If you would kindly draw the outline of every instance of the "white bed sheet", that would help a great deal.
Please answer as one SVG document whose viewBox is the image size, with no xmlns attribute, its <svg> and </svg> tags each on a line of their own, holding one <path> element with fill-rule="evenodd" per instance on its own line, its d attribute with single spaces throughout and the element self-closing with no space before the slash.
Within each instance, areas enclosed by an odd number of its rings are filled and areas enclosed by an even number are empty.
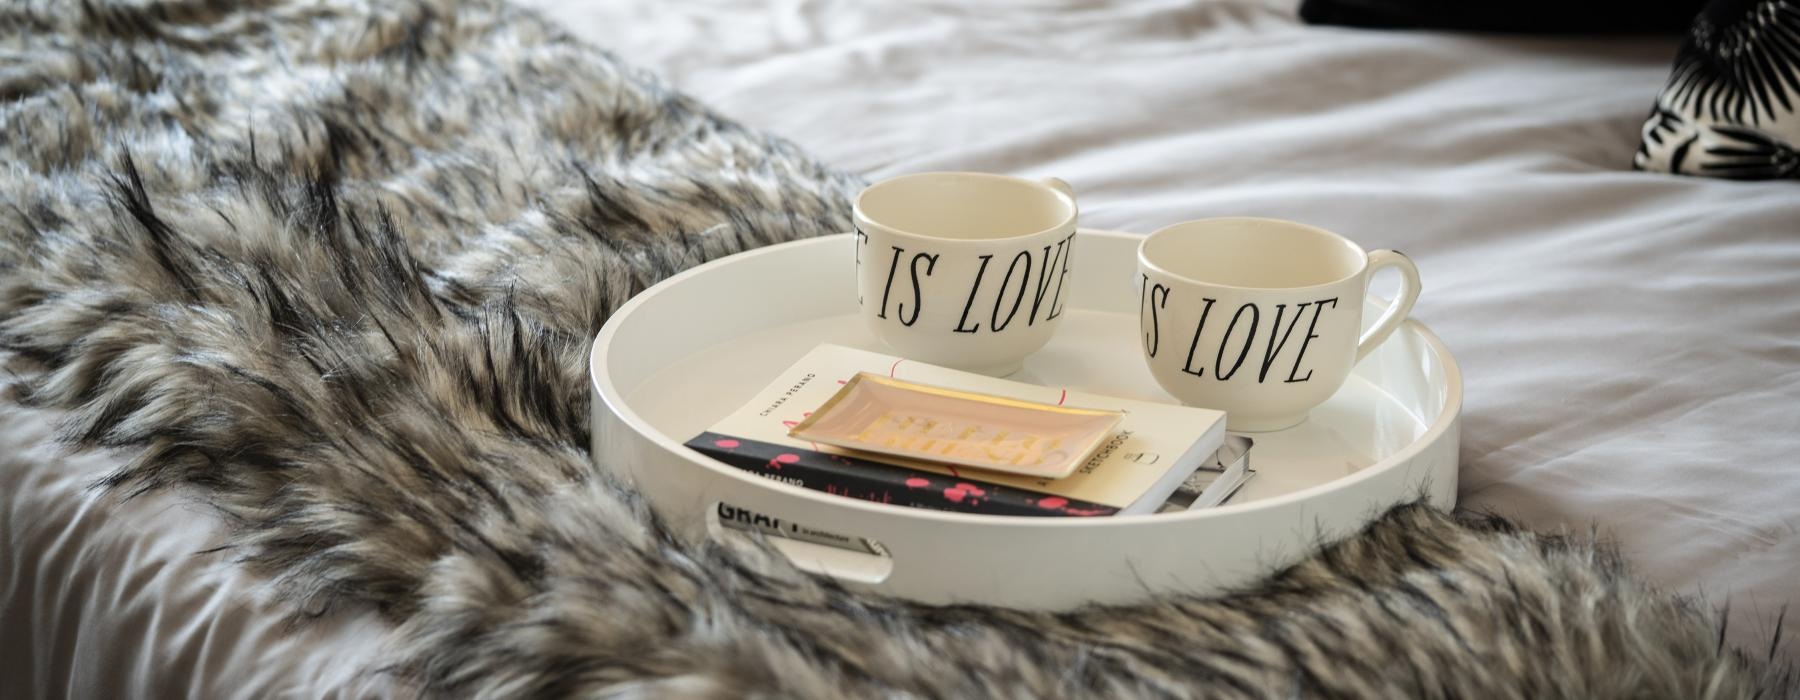
<svg viewBox="0 0 1800 700">
<path fill-rule="evenodd" d="M 202 553 L 222 545 L 222 527 L 207 507 L 159 492 L 125 502 L 89 487 L 123 462 L 116 454 L 68 455 L 53 439 L 57 414 L 0 403 L 0 545 L 0 698 L 308 698 L 371 697 L 391 694 L 392 677 L 367 672 L 367 661 L 378 658 L 390 629 L 369 613 L 338 615 L 295 629 L 281 622 L 289 609 L 267 597 L 264 582 L 231 564 L 229 553 Z"/>
<path fill-rule="evenodd" d="M 1247 214 L 1291 218 L 1332 227 L 1372 247 L 1399 247 L 1419 262 L 1427 288 L 1415 312 L 1452 346 L 1466 375 L 1462 504 L 1503 512 L 1541 531 L 1599 532 L 1614 539 L 1647 579 L 1732 606 L 1733 641 L 1761 647 L 1777 610 L 1800 600 L 1800 197 L 1797 183 L 1731 183 L 1635 173 L 1627 170 L 1640 121 L 1666 76 L 1674 42 L 1502 39 L 1299 27 L 1286 4 L 1133 0 L 1116 2 L 878 3 L 824 0 L 592 3 L 534 0 L 571 31 L 616 51 L 745 122 L 789 136 L 829 162 L 876 177 L 927 169 L 970 169 L 1065 177 L 1080 191 L 1085 226 L 1141 231 L 1199 216 Z M 205 551 L 221 542 L 221 524 L 202 508 L 159 493 L 122 504 L 85 487 L 118 463 L 114 455 L 65 456 L 48 440 L 54 416 L 0 405 L 0 697 L 380 695 L 387 680 L 356 673 L 379 654 L 389 630 L 367 613 L 343 615 L 296 633 L 283 629 L 258 580 Z"/>
</svg>

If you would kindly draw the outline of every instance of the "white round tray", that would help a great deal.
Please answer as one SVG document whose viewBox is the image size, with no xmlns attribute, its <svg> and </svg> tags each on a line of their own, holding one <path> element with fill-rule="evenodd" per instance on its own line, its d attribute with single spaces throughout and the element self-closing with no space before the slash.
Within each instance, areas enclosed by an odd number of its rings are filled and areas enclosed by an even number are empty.
<svg viewBox="0 0 1800 700">
<path fill-rule="evenodd" d="M 1095 518 L 1028 518 L 961 514 L 866 503 L 776 482 L 715 462 L 681 445 L 746 401 L 775 375 L 821 341 L 886 352 L 856 316 L 851 235 L 845 234 L 767 247 L 700 265 L 652 287 L 622 306 L 599 332 L 589 361 L 593 390 L 593 460 L 633 482 L 676 533 L 689 538 L 741 536 L 719 526 L 715 515 L 719 501 L 806 526 L 880 542 L 886 557 L 793 540 L 773 540 L 798 566 L 889 594 L 932 603 L 976 603 L 1057 610 L 1091 602 L 1123 604 L 1163 593 L 1213 593 L 1244 585 L 1356 530 L 1394 504 L 1421 497 L 1446 511 L 1455 504 L 1462 381 L 1453 357 L 1424 325 L 1411 320 L 1359 364 L 1345 386 L 1295 429 L 1255 435 L 1252 464 L 1259 474 L 1225 506 L 1192 512 Z M 1058 335 L 1011 379 L 1174 403 L 1152 380 L 1137 348 L 1137 299 L 1130 285 L 1139 235 L 1083 230 L 1077 242 L 1072 299 Z"/>
</svg>

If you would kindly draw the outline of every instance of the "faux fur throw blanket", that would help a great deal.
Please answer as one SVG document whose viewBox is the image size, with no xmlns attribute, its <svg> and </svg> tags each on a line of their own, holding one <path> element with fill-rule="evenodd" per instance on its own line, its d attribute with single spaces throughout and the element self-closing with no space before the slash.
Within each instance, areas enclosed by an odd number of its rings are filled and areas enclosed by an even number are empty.
<svg viewBox="0 0 1800 700">
<path fill-rule="evenodd" d="M 1769 662 L 1725 648 L 1714 612 L 1634 583 L 1614 556 L 1584 541 L 1536 536 L 1492 519 L 1464 519 L 1403 507 L 1358 536 L 1235 596 L 1050 614 L 967 607 L 926 608 L 855 592 L 798 572 L 763 548 L 673 540 L 627 487 L 589 461 L 585 352 L 599 325 L 628 297 L 672 272 L 749 247 L 844 230 L 857 179 L 824 167 L 787 143 L 749 130 L 517 9 L 493 2 L 94 1 L 0 6 L 0 348 L 7 353 L 8 399 L 67 411 L 66 437 L 76 449 L 125 448 L 136 456 L 104 485 L 120 494 L 178 488 L 215 506 L 242 564 L 275 579 L 297 618 L 376 611 L 397 626 L 404 645 L 368 667 L 426 695 L 983 696 L 1745 697 L 1794 692 L 1791 679 Z"/>
</svg>

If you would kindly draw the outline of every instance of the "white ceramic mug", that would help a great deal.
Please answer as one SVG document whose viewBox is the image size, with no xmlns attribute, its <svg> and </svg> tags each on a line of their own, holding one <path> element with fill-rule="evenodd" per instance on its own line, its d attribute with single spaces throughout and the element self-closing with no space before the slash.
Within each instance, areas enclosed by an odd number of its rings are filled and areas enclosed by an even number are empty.
<svg viewBox="0 0 1800 700">
<path fill-rule="evenodd" d="M 1387 249 L 1368 252 L 1344 237 L 1316 227 L 1281 220 L 1254 218 L 1216 218 L 1176 224 L 1151 233 L 1140 245 L 1137 259 L 1143 355 L 1158 384 L 1187 404 L 1226 411 L 1230 430 L 1249 432 L 1280 430 L 1301 423 L 1309 410 L 1328 399 L 1345 381 L 1355 363 L 1387 338 L 1408 316 L 1420 289 L 1417 267 L 1404 255 Z M 1375 270 L 1392 267 L 1403 276 L 1399 295 L 1368 331 L 1359 333 L 1367 285 Z"/>
<path fill-rule="evenodd" d="M 1025 357 L 1049 342 L 1070 296 L 1078 210 L 1072 190 L 1059 179 L 1041 181 L 985 173 L 939 172 L 901 176 L 871 185 L 858 196 L 853 210 L 858 235 L 855 264 L 861 314 L 877 337 L 906 358 L 997 376 L 1017 371 Z"/>
</svg>

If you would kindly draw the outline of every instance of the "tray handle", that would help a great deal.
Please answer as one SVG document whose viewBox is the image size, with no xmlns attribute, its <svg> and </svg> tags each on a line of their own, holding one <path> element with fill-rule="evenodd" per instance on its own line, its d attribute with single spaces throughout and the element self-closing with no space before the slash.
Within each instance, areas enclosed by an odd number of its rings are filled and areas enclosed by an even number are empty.
<svg viewBox="0 0 1800 700">
<path fill-rule="evenodd" d="M 870 585 L 879 584 L 892 575 L 895 563 L 891 550 L 878 540 L 851 533 L 834 531 L 759 512 L 720 500 L 708 508 L 707 531 L 716 541 L 731 537 L 763 537 L 802 571 Z"/>
</svg>

